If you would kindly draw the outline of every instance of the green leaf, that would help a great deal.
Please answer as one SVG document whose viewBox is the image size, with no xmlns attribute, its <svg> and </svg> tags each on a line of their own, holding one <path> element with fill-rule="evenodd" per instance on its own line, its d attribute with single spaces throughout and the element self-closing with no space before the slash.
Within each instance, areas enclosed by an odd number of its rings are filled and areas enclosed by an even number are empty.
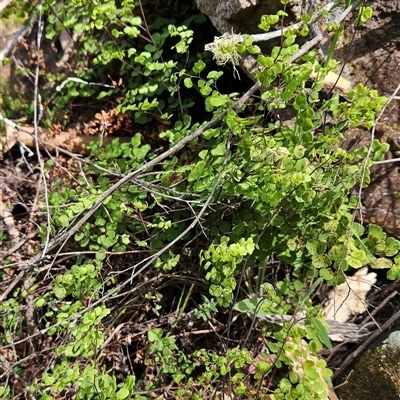
<svg viewBox="0 0 400 400">
<path fill-rule="evenodd" d="M 310 254 L 312 255 L 321 254 L 325 253 L 326 249 L 326 245 L 324 245 L 321 241 L 317 240 L 313 241 L 310 241 L 306 243 L 306 247 Z"/>
<path fill-rule="evenodd" d="M 330 281 L 335 278 L 335 276 L 331 270 L 326 268 L 321 268 L 319 272 L 319 276 L 323 279 L 328 282 L 332 282 Z"/>
<path fill-rule="evenodd" d="M 198 61 L 194 64 L 193 71 L 195 74 L 199 74 L 206 66 L 206 64 L 201 60 Z"/>
<path fill-rule="evenodd" d="M 328 336 L 328 332 L 326 327 L 324 325 L 318 318 L 315 317 L 310 319 L 310 321 L 312 325 L 315 329 L 317 333 L 318 337 L 318 338 L 327 348 L 331 350 L 332 349 L 332 345 Z"/>
<path fill-rule="evenodd" d="M 376 269 L 388 269 L 392 268 L 393 264 L 391 260 L 386 258 L 378 258 L 373 261 L 371 266 Z"/>
<path fill-rule="evenodd" d="M 369 232 L 369 236 L 372 236 L 378 238 L 384 239 L 386 238 L 386 234 L 383 231 L 382 227 L 379 226 L 374 224 L 369 224 L 368 227 Z"/>
<path fill-rule="evenodd" d="M 293 154 L 295 158 L 300 159 L 304 157 L 305 151 L 306 149 L 302 146 L 296 146 L 293 151 Z"/>
<path fill-rule="evenodd" d="M 149 341 L 153 343 L 154 342 L 161 339 L 163 335 L 163 333 L 162 329 L 158 328 L 153 328 L 155 329 L 151 329 L 148 333 L 148 337 Z"/>
<path fill-rule="evenodd" d="M 193 87 L 193 83 L 191 78 L 186 78 L 185 77 L 184 82 L 185 87 L 189 88 L 189 89 Z"/>
<path fill-rule="evenodd" d="M 96 253 L 96 257 L 95 258 L 100 261 L 103 261 L 107 256 L 107 255 L 104 251 L 100 251 Z"/>
<path fill-rule="evenodd" d="M 207 164 L 206 160 L 201 160 L 195 165 L 188 177 L 188 181 L 191 182 L 195 181 L 202 177 L 203 177 L 203 172 Z"/>
<path fill-rule="evenodd" d="M 78 242 L 81 241 L 84 237 L 85 236 L 83 232 L 78 232 L 74 235 L 74 239 Z"/>
<path fill-rule="evenodd" d="M 258 58 L 259 63 L 263 66 L 267 68 L 270 68 L 274 63 L 274 59 L 271 57 L 267 57 L 263 55 L 259 55 Z"/>
<path fill-rule="evenodd" d="M 67 294 L 67 292 L 65 288 L 64 287 L 56 286 L 55 286 L 53 290 L 55 296 L 59 299 L 63 299 Z"/>
<path fill-rule="evenodd" d="M 36 307 L 40 308 L 41 307 L 46 303 L 45 299 L 44 298 L 40 298 L 38 299 L 37 299 L 35 303 Z"/>
<path fill-rule="evenodd" d="M 104 235 L 100 235 L 97 239 L 97 243 L 106 249 L 107 249 L 113 245 L 113 243 L 108 236 Z"/>
<path fill-rule="evenodd" d="M 297 250 L 298 246 L 297 241 L 293 239 L 289 239 L 287 242 L 287 246 L 289 250 L 293 251 Z"/>
<path fill-rule="evenodd" d="M 220 156 L 224 156 L 226 153 L 226 147 L 225 143 L 221 143 L 219 144 L 211 150 L 211 154 L 216 157 Z"/>
<path fill-rule="evenodd" d="M 116 398 L 119 400 L 126 399 L 130 394 L 129 390 L 127 388 L 123 387 L 117 392 L 116 393 Z"/>
<path fill-rule="evenodd" d="M 322 382 L 317 379 L 312 381 L 312 388 L 313 392 L 318 393 L 324 392 L 324 397 L 326 396 L 325 392 L 327 388 L 326 385 L 326 383 Z"/>
<path fill-rule="evenodd" d="M 310 118 L 304 118 L 302 122 L 302 128 L 304 131 L 311 130 L 315 128 L 315 124 L 313 122 Z"/>
<path fill-rule="evenodd" d="M 373 13 L 373 11 L 371 7 L 369 7 L 361 6 L 359 9 L 359 14 L 355 22 L 355 26 L 357 27 L 363 24 L 369 19 L 372 17 Z"/>
<path fill-rule="evenodd" d="M 69 219 L 68 216 L 64 214 L 64 215 L 59 216 L 58 219 L 58 224 L 62 227 L 67 227 L 69 223 Z"/>
<path fill-rule="evenodd" d="M 134 38 L 135 37 L 139 36 L 140 32 L 138 28 L 134 27 L 126 26 L 124 29 L 124 33 L 129 36 Z"/>
<path fill-rule="evenodd" d="M 103 29 L 104 25 L 103 21 L 99 19 L 95 21 L 95 27 L 99 30 Z"/>
<path fill-rule="evenodd" d="M 215 108 L 225 107 L 230 100 L 229 96 L 225 95 L 221 95 L 218 93 L 214 91 L 212 96 L 207 97 L 206 102 L 205 100 L 206 108 L 208 111 L 212 111 L 214 107 Z"/>
<path fill-rule="evenodd" d="M 353 256 L 349 254 L 345 256 L 347 257 L 345 258 L 349 265 L 354 268 L 361 268 L 363 265 L 362 261 L 358 258 L 353 257 Z"/>
<path fill-rule="evenodd" d="M 312 265 L 316 268 L 321 269 L 319 268 L 324 268 L 328 267 L 331 263 L 331 261 L 329 257 L 327 255 L 323 254 L 317 254 L 312 256 Z"/>
<path fill-rule="evenodd" d="M 399 255 L 395 258 L 394 263 L 390 269 L 387 273 L 387 278 L 391 280 L 394 280 L 400 277 L 400 255 Z"/>
<path fill-rule="evenodd" d="M 212 91 L 211 87 L 208 85 L 204 85 L 201 87 L 200 88 L 200 84 L 202 81 L 199 82 L 200 91 L 203 96 L 208 96 Z"/>
<path fill-rule="evenodd" d="M 355 236 L 359 238 L 360 237 L 364 234 L 365 230 L 365 227 L 362 225 L 356 222 L 355 221 L 352 225 L 352 229 Z"/>
<path fill-rule="evenodd" d="M 208 73 L 207 78 L 209 80 L 216 80 L 223 75 L 223 72 L 221 71 L 212 71 Z"/>
<path fill-rule="evenodd" d="M 400 248 L 400 241 L 395 239 L 391 237 L 388 237 L 386 241 L 386 248 L 385 255 L 389 257 L 391 257 L 395 255 L 399 252 Z"/>
<path fill-rule="evenodd" d="M 255 311 L 258 307 L 262 299 L 256 297 L 252 297 L 244 300 L 239 301 L 234 307 L 234 310 L 238 311 L 242 313 L 249 313 L 251 314 L 255 312 Z"/>
<path fill-rule="evenodd" d="M 129 375 L 128 377 L 127 375 L 124 386 L 130 391 L 132 391 L 136 380 L 135 376 Z"/>
<path fill-rule="evenodd" d="M 256 367 L 259 372 L 264 375 L 265 374 L 269 373 L 268 372 L 271 368 L 271 364 L 269 362 L 265 361 L 259 361 L 258 363 L 257 361 Z"/>
</svg>

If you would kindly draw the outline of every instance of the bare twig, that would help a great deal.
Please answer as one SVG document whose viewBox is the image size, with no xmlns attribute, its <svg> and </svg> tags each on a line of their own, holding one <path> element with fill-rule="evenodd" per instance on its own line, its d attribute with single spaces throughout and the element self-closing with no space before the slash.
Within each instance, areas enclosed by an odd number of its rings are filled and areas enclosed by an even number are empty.
<svg viewBox="0 0 400 400">
<path fill-rule="evenodd" d="M 47 181 L 45 176 L 44 167 L 44 163 L 40 153 L 38 137 L 38 125 L 40 118 L 40 113 L 39 109 L 41 106 L 39 91 L 39 80 L 40 58 L 41 57 L 40 52 L 42 36 L 44 24 L 42 20 L 42 7 L 40 3 L 39 10 L 38 26 L 37 39 L 36 54 L 37 62 L 35 71 L 34 92 L 34 116 L 33 120 L 36 151 L 36 154 L 40 168 L 40 173 L 43 180 L 45 201 L 47 220 L 47 224 L 46 239 L 44 247 L 43 253 L 46 253 L 46 247 L 50 240 L 51 224 L 51 217 L 49 207 L 49 203 L 47 185 Z"/>
<path fill-rule="evenodd" d="M 374 162 L 373 165 L 386 164 L 391 163 L 400 162 L 400 158 L 394 158 L 390 159 L 384 160 Z"/>
<path fill-rule="evenodd" d="M 238 38 L 236 39 L 240 42 L 243 42 L 246 38 L 247 36 L 251 36 L 253 40 L 253 42 L 261 42 L 270 40 L 276 38 L 281 37 L 283 33 L 289 30 L 290 29 L 295 29 L 299 28 L 300 24 L 294 24 L 292 25 L 275 31 L 257 34 L 246 35 L 246 34 L 240 35 L 242 34 L 234 35 Z M 205 50 L 207 51 L 211 49 L 213 47 L 214 43 L 212 42 L 205 45 Z M 228 36 L 230 35 L 229 33 Z"/>
<path fill-rule="evenodd" d="M 2 377 L 5 375 L 10 375 L 14 377 L 15 379 L 19 381 L 23 388 L 23 391 L 27 399 L 31 400 L 35 400 L 34 396 L 29 392 L 29 384 L 18 374 L 13 370 L 14 364 L 13 366 L 8 362 L 6 358 L 0 355 L 0 364 L 4 367 L 2 368 L 5 372 L 0 376 Z"/>
<path fill-rule="evenodd" d="M 374 315 L 376 315 L 379 311 L 379 310 L 383 308 L 383 306 L 387 304 L 391 299 L 397 295 L 398 295 L 398 292 L 395 290 L 387 296 L 381 301 L 380 301 L 378 306 L 377 307 L 372 310 L 374 311 L 368 312 L 368 313 L 364 320 L 363 319 L 362 325 L 366 324 L 370 319 L 373 319 Z M 380 329 L 381 329 L 379 326 L 377 327 Z"/>
</svg>

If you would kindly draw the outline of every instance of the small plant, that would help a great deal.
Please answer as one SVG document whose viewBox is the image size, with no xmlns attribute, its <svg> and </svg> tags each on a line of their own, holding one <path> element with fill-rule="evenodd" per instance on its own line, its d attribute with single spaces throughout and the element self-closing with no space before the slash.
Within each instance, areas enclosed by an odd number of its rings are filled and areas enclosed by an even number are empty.
<svg viewBox="0 0 400 400">
<path fill-rule="evenodd" d="M 206 297 L 203 294 L 202 297 L 203 303 L 198 306 L 194 311 L 193 316 L 196 320 L 200 318 L 204 320 L 202 321 L 206 321 L 211 319 L 212 313 L 218 313 L 218 308 L 213 298 L 211 301 Z"/>
<path fill-rule="evenodd" d="M 153 362 L 157 364 L 157 370 L 161 373 L 168 374 L 176 383 L 180 383 L 184 379 L 190 376 L 194 368 L 193 362 L 185 356 L 185 354 L 179 350 L 174 338 L 163 336 L 163 333 L 161 329 L 153 329 L 148 332 L 148 339 L 151 344 L 148 350 L 148 354 L 150 355 L 145 362 L 145 364 L 153 366 Z"/>
<path fill-rule="evenodd" d="M 206 279 L 210 281 L 210 294 L 215 297 L 218 304 L 224 307 L 228 307 L 232 300 L 236 282 L 234 278 L 240 271 L 238 267 L 242 261 L 244 257 L 253 252 L 255 247 L 252 238 L 246 240 L 242 238 L 238 243 L 234 243 L 228 246 L 229 237 L 222 237 L 220 245 L 212 245 L 201 257 L 205 270 L 210 270 L 206 275 Z"/>
</svg>

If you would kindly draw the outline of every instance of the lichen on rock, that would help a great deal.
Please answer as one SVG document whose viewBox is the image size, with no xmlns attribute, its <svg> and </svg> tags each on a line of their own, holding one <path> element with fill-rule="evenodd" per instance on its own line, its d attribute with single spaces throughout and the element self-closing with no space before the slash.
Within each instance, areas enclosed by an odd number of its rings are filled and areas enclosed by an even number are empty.
<svg viewBox="0 0 400 400">
<path fill-rule="evenodd" d="M 400 396 L 400 351 L 399 347 L 393 347 L 389 345 L 384 348 L 378 348 L 365 354 L 356 365 L 354 369 L 348 376 L 346 381 L 341 386 L 337 388 L 337 394 L 341 400 L 376 400 L 380 399 L 391 400 L 398 400 Z"/>
</svg>

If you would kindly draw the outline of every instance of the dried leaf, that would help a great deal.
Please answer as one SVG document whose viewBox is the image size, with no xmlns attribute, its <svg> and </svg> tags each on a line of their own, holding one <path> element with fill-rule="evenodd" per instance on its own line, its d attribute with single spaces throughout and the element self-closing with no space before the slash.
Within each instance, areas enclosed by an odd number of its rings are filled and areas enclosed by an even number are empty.
<svg viewBox="0 0 400 400">
<path fill-rule="evenodd" d="M 38 129 L 39 138 L 50 145 L 56 146 L 67 151 L 79 154 L 85 155 L 89 154 L 87 145 L 98 138 L 97 136 L 79 135 L 79 133 L 71 129 L 59 132 L 55 136 L 51 130 L 47 130 L 43 128 Z M 34 127 L 30 126 L 20 126 L 21 130 L 18 131 L 6 125 L 6 132 L 0 141 L 0 155 L 8 151 L 19 142 L 24 143 L 27 147 L 35 148 L 34 131 Z M 110 143 L 114 139 L 111 137 L 103 137 L 103 144 L 104 146 Z M 120 143 L 130 142 L 131 138 L 129 137 L 119 137 Z M 50 146 L 46 149 L 52 153 L 55 149 Z M 44 144 L 40 144 L 40 148 L 45 148 Z"/>
</svg>

